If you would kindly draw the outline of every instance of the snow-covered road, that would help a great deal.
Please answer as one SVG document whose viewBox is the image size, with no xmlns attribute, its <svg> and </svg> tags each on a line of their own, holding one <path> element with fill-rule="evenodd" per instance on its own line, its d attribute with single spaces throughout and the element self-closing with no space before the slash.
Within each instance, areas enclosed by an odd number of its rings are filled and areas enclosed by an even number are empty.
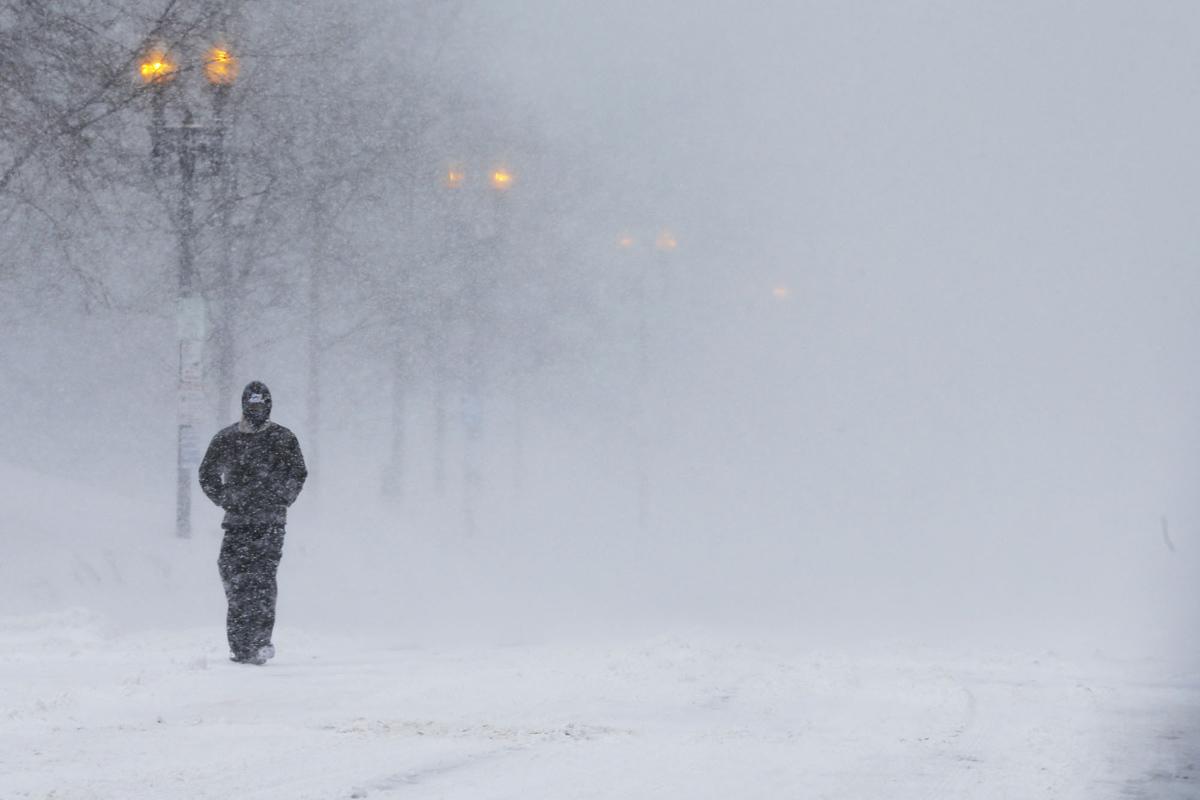
<svg viewBox="0 0 1200 800">
<path fill-rule="evenodd" d="M 466 647 L 352 639 L 281 629 L 279 658 L 263 669 L 226 662 L 219 628 L 109 636 L 96 618 L 82 612 L 4 620 L 0 627 L 0 797 L 55 800 L 209 798 L 634 798 L 1009 798 L 1200 798 L 1200 678 L 1153 663 L 1130 664 L 1094 657 L 1082 662 L 1048 653 L 943 652 L 910 644 L 826 649 L 775 638 L 696 632 L 587 642 L 552 641 Z"/>
</svg>

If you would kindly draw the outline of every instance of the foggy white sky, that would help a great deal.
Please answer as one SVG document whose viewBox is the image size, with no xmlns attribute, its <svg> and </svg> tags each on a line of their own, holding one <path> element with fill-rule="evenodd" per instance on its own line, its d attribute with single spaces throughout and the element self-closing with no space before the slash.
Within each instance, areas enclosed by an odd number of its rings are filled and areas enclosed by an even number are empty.
<svg viewBox="0 0 1200 800">
<path fill-rule="evenodd" d="M 498 81 L 543 110 L 553 126 L 604 145 L 637 176 L 652 175 L 677 187 L 693 204 L 723 208 L 734 228 L 717 232 L 758 245 L 822 263 L 849 247 L 875 258 L 938 247 L 946 257 L 976 253 L 998 259 L 1037 256 L 1118 260 L 1113 248 L 1133 244 L 1144 261 L 1178 243 L 1181 222 L 1190 218 L 1187 176 L 1197 169 L 1188 144 L 1195 126 L 1196 58 L 1192 50 L 1200 14 L 1182 2 L 1136 7 L 1121 3 L 634 3 L 543 2 L 481 5 L 487 15 L 471 34 Z"/>
<path fill-rule="evenodd" d="M 592 143 L 660 217 L 676 219 L 686 269 L 745 316 L 693 342 L 711 350 L 702 425 L 720 442 L 710 457 L 758 488 L 748 494 L 774 508 L 778 524 L 815 512 L 878 543 L 897 536 L 917 552 L 958 552 L 944 572 L 987 581 L 1072 581 L 1049 565 L 1092 560 L 1111 595 L 1131 554 L 1156 546 L 1160 514 L 1200 537 L 1194 494 L 1200 392 L 1193 357 L 1200 332 L 1195 221 L 1200 216 L 1198 134 L 1200 8 L 1188 3 L 732 3 L 488 3 L 473 36 L 496 80 L 542 111 L 556 132 Z M 766 306 L 771 285 L 793 287 L 785 316 Z"/>
<path fill-rule="evenodd" d="M 556 128 L 606 145 L 613 163 L 628 164 L 631 180 L 672 187 L 654 211 L 682 219 L 681 240 L 697 267 L 732 291 L 791 283 L 803 310 L 797 345 L 860 360 L 851 370 L 888 376 L 889 388 L 920 392 L 922 402 L 957 407 L 984 425 L 989 406 L 1017 406 L 1035 385 L 1050 408 L 1026 408 L 1040 425 L 1081 425 L 1095 415 L 1161 430 L 1164 417 L 1183 425 L 1196 394 L 1187 359 L 1196 331 L 1195 235 L 1200 160 L 1195 155 L 1200 74 L 1194 49 L 1200 12 L 1190 4 L 1060 3 L 542 3 L 483 5 L 493 16 L 478 27 L 497 80 L 539 107 Z"/>
</svg>

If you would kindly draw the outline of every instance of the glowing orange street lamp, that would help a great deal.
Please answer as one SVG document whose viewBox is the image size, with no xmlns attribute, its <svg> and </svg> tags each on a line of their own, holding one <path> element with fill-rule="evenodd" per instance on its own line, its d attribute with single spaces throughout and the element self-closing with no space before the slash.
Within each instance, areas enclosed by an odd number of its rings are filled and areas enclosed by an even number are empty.
<svg viewBox="0 0 1200 800">
<path fill-rule="evenodd" d="M 636 239 L 632 235 L 626 234 L 622 234 L 617 241 L 618 246 L 622 249 L 630 249 L 634 247 L 636 243 Z"/>
<path fill-rule="evenodd" d="M 662 252 L 674 251 L 678 247 L 678 242 L 672 233 L 666 230 L 662 230 L 657 236 L 655 242 L 656 249 Z"/>
<path fill-rule="evenodd" d="M 143 82 L 147 84 L 163 84 L 173 80 L 177 67 L 170 59 L 164 50 L 157 48 L 146 53 L 139 66 L 140 75 Z"/>
<path fill-rule="evenodd" d="M 458 188 L 462 186 L 465 180 L 465 172 L 462 167 L 452 166 L 445 172 L 445 183 L 448 188 Z"/>
<path fill-rule="evenodd" d="M 513 174 L 507 168 L 501 167 L 493 170 L 490 175 L 490 181 L 493 188 L 500 191 L 504 191 L 508 189 L 512 186 L 514 179 Z"/>
<path fill-rule="evenodd" d="M 790 288 L 783 285 L 775 287 L 772 291 L 773 296 L 778 300 L 785 301 L 790 299 L 792 293 Z"/>
<path fill-rule="evenodd" d="M 218 45 L 211 48 L 206 55 L 204 65 L 204 74 L 209 83 L 215 86 L 230 86 L 234 84 L 238 76 L 239 64 L 238 59 L 224 46 Z"/>
</svg>

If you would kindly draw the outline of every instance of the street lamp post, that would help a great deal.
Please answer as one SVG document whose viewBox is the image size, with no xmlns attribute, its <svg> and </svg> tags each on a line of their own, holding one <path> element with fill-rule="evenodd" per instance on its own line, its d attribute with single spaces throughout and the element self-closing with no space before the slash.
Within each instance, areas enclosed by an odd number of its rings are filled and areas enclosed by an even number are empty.
<svg viewBox="0 0 1200 800">
<path fill-rule="evenodd" d="M 467 223 L 468 212 L 473 210 L 472 241 L 460 262 L 457 257 L 450 260 L 460 271 L 459 307 L 465 324 L 461 378 L 461 416 L 463 427 L 463 505 L 465 529 L 468 535 L 475 533 L 477 509 L 483 486 L 481 457 L 484 426 L 484 399 L 485 367 L 482 356 L 486 341 L 484 313 L 485 280 L 494 280 L 502 259 L 500 251 L 503 240 L 507 193 L 515 183 L 515 174 L 506 167 L 496 167 L 486 173 L 486 181 L 491 193 L 490 203 L 484 204 L 470 187 L 477 185 L 465 168 L 456 164 L 446 171 L 443 182 L 447 192 L 447 238 L 456 240 Z M 444 417 L 440 386 L 434 402 L 438 405 L 435 425 L 438 453 L 435 457 L 435 479 L 441 485 L 441 450 L 444 433 Z"/>
<path fill-rule="evenodd" d="M 646 256 L 641 255 L 638 239 L 628 233 L 618 236 L 617 245 L 619 250 L 634 258 L 632 281 L 634 296 L 636 364 L 635 369 L 633 438 L 635 443 L 636 505 L 638 525 L 643 531 L 649 523 L 651 485 L 651 453 L 650 442 L 651 420 L 649 390 L 651 363 L 650 322 L 649 318 L 651 270 L 647 266 Z M 654 238 L 653 248 L 657 256 L 658 279 L 664 280 L 663 289 L 670 288 L 669 258 L 679 245 L 673 233 L 664 229 Z"/>
<path fill-rule="evenodd" d="M 399 499 L 405 494 L 406 468 L 407 396 L 410 382 L 410 361 L 413 356 L 414 346 L 409 340 L 412 331 L 416 330 L 415 317 L 406 311 L 405 301 L 412 291 L 410 271 L 400 270 L 397 276 L 397 301 L 390 304 L 393 348 L 392 357 L 392 428 L 390 461 L 384 469 L 383 494 Z M 404 204 L 403 215 L 409 227 L 415 229 L 418 209 L 417 201 L 418 177 L 411 171 L 406 171 L 403 181 Z M 401 132 L 401 149 L 406 155 L 415 149 L 410 132 Z M 423 248 L 419 245 L 415 248 L 419 254 Z"/>
<path fill-rule="evenodd" d="M 149 50 L 139 67 L 141 78 L 150 91 L 151 115 L 152 164 L 156 178 L 164 178 L 169 168 L 167 156 L 173 153 L 178 159 L 179 191 L 175 222 L 178 236 L 178 275 L 177 308 L 179 365 L 177 391 L 177 471 L 176 536 L 182 538 L 190 537 L 192 475 L 200 460 L 200 446 L 196 430 L 203 398 L 203 348 L 206 312 L 195 260 L 197 188 L 197 168 L 204 159 L 213 174 L 220 174 L 223 132 L 220 112 L 221 100 L 215 100 L 218 112 L 214 126 L 196 125 L 190 109 L 184 106 L 181 124 L 172 126 L 166 122 L 167 91 L 177 76 L 177 66 L 162 47 Z M 232 61 L 232 74 L 236 76 L 236 61 Z"/>
<path fill-rule="evenodd" d="M 209 310 L 216 322 L 214 334 L 215 354 L 213 361 L 216 373 L 216 414 L 218 422 L 226 420 L 230 403 L 234 395 L 235 338 L 233 328 L 237 313 L 237 294 L 234 290 L 232 220 L 234 171 L 230 165 L 231 155 L 225 141 L 228 123 L 227 110 L 230 94 L 239 72 L 239 61 L 224 43 L 213 46 L 206 52 L 203 71 L 213 102 L 213 128 L 214 132 L 213 169 L 219 192 L 217 217 L 220 234 L 218 246 L 216 308 Z"/>
<path fill-rule="evenodd" d="M 436 294 L 438 314 L 437 321 L 431 328 L 430 342 L 434 363 L 434 438 L 433 474 L 435 490 L 439 496 L 445 492 L 447 420 L 447 394 L 449 349 L 451 344 L 450 328 L 455 317 L 454 288 L 460 276 L 462 255 L 460 245 L 463 222 L 461 198 L 466 175 L 465 169 L 460 164 L 452 164 L 445 169 L 441 183 L 446 192 L 442 231 L 443 244 L 446 249 L 446 272 Z"/>
<path fill-rule="evenodd" d="M 648 272 L 642 259 L 637 259 L 635 266 L 634 285 L 636 313 L 636 345 L 634 437 L 635 441 L 637 520 L 639 528 L 644 531 L 648 525 L 650 486 L 650 465 L 648 398 L 649 370 Z M 636 243 L 631 237 L 622 237 L 620 244 L 623 250 L 632 250 Z"/>
<path fill-rule="evenodd" d="M 141 79 L 148 87 L 150 93 L 151 115 L 151 151 L 152 165 L 155 177 L 160 177 L 164 171 L 164 162 L 165 154 L 163 145 L 166 122 L 165 111 L 166 89 L 175 77 L 176 68 L 161 48 L 152 48 L 145 56 L 140 66 Z"/>
<path fill-rule="evenodd" d="M 503 281 L 506 289 L 503 296 L 506 300 L 501 318 L 510 321 L 519 318 L 523 310 L 521 305 L 522 287 L 512 279 L 518 276 L 513 267 L 509 235 L 512 221 L 511 192 L 517 178 L 508 166 L 498 166 L 490 172 L 489 177 L 492 193 L 495 224 L 494 244 L 491 249 L 493 279 Z M 517 326 L 509 326 L 508 339 L 510 347 L 508 369 L 508 387 L 512 396 L 511 455 L 511 475 L 514 500 L 519 503 L 523 500 L 525 464 L 525 385 L 524 374 L 526 364 Z"/>
<path fill-rule="evenodd" d="M 199 464 L 199 443 L 197 434 L 198 408 L 203 398 L 203 347 L 205 312 L 203 300 L 197 291 L 194 248 L 196 191 L 195 174 L 198 147 L 201 132 L 193 123 L 191 114 L 187 111 L 182 125 L 173 131 L 179 158 L 181 185 L 179 203 L 179 261 L 178 314 L 180 353 L 178 396 L 178 433 L 176 534 L 184 539 L 190 536 L 191 473 Z"/>
<path fill-rule="evenodd" d="M 478 245 L 486 249 L 486 254 L 471 260 L 465 284 L 465 309 L 467 317 L 467 333 L 462 413 L 465 432 L 464 451 L 464 508 L 467 534 L 475 533 L 477 508 L 483 490 L 482 455 L 485 414 L 484 401 L 484 365 L 482 357 L 486 336 L 484 314 L 484 279 L 494 279 L 500 259 L 498 249 L 502 238 L 500 226 L 505 193 L 513 186 L 514 174 L 505 167 L 497 167 L 488 172 L 487 181 L 493 193 L 488 216 L 476 220 L 475 231 Z"/>
</svg>

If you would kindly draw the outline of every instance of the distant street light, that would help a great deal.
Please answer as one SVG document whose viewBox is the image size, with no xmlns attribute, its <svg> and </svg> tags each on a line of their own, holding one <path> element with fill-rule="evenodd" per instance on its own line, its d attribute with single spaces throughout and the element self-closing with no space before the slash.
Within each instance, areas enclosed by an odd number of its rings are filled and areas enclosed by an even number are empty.
<svg viewBox="0 0 1200 800">
<path fill-rule="evenodd" d="M 783 285 L 775 287 L 772 291 L 773 296 L 778 300 L 783 301 L 788 301 L 791 297 L 791 289 Z"/>
<path fill-rule="evenodd" d="M 453 189 L 460 188 L 464 183 L 466 176 L 465 170 L 461 167 L 453 166 L 446 171 L 445 178 L 445 187 Z"/>
<path fill-rule="evenodd" d="M 669 252 L 677 249 L 678 243 L 674 235 L 669 231 L 664 229 L 657 236 L 655 242 L 655 249 L 661 252 Z"/>
<path fill-rule="evenodd" d="M 239 63 L 226 47 L 218 45 L 211 48 L 206 55 L 204 66 L 205 77 L 209 83 L 215 86 L 232 86 L 238 77 Z"/>
<path fill-rule="evenodd" d="M 514 179 L 513 174 L 507 168 L 502 167 L 492 170 L 490 176 L 490 181 L 493 188 L 500 191 L 504 191 L 512 187 Z"/>
<path fill-rule="evenodd" d="M 144 83 L 160 85 L 170 82 L 176 74 L 176 66 L 170 59 L 163 48 L 153 48 L 146 53 L 139 65 L 140 76 Z"/>
</svg>

